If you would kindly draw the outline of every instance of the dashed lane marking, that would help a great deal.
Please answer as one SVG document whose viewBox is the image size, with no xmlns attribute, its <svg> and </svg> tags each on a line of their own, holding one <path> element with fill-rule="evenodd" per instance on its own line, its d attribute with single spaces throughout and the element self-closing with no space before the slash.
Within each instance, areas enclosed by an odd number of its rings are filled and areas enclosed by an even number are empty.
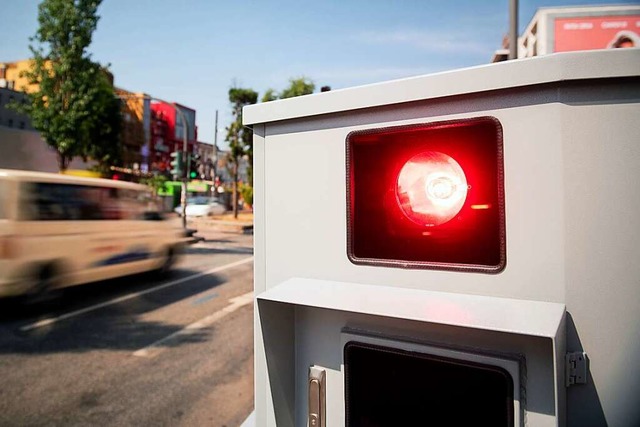
<svg viewBox="0 0 640 427">
<path fill-rule="evenodd" d="M 218 311 L 187 326 L 180 330 L 161 339 L 142 349 L 133 352 L 133 356 L 151 358 L 177 342 L 199 333 L 203 329 L 207 327 L 242 307 L 253 302 L 253 292 L 249 292 L 229 300 L 230 304 Z"/>
<path fill-rule="evenodd" d="M 253 257 L 249 257 L 241 260 L 220 266 L 212 269 L 175 280 L 141 291 L 115 298 L 102 303 L 97 304 L 54 317 L 42 319 L 36 322 L 20 327 L 20 331 L 25 332 L 46 326 L 96 310 L 141 296 L 150 293 L 176 285 L 203 276 L 212 274 L 239 266 L 253 261 Z"/>
</svg>

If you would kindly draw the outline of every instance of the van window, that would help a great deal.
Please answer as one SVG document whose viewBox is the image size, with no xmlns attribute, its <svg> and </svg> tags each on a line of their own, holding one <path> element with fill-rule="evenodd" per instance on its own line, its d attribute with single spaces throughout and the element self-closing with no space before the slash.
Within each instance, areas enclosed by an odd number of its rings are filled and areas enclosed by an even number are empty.
<svg viewBox="0 0 640 427">
<path fill-rule="evenodd" d="M 144 191 L 108 187 L 55 183 L 31 183 L 23 185 L 21 212 L 20 218 L 25 220 L 42 221 L 81 220 L 157 220 L 159 216 L 157 203 L 151 198 L 151 193 Z"/>
<path fill-rule="evenodd" d="M 34 183 L 25 185 L 23 212 L 25 219 L 38 221 L 81 220 L 112 220 L 121 218 L 121 211 L 118 201 L 117 189 L 113 188 L 54 183 Z"/>
<path fill-rule="evenodd" d="M 161 219 L 158 203 L 153 198 L 151 192 L 147 191 L 121 189 L 118 194 L 119 196 L 123 219 L 138 220 L 157 220 Z"/>
</svg>

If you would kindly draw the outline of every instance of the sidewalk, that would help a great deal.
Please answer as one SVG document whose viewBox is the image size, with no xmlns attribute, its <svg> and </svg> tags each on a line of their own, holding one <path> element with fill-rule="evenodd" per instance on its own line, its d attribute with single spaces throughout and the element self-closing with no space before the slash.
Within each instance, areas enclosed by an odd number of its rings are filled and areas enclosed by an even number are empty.
<svg viewBox="0 0 640 427">
<path fill-rule="evenodd" d="M 207 218 L 200 218 L 188 219 L 187 228 L 196 229 L 196 233 L 201 231 L 212 230 L 232 233 L 247 234 L 253 233 L 253 212 L 240 212 L 238 218 L 234 218 L 233 213 L 229 212 L 222 215 L 218 215 Z"/>
</svg>

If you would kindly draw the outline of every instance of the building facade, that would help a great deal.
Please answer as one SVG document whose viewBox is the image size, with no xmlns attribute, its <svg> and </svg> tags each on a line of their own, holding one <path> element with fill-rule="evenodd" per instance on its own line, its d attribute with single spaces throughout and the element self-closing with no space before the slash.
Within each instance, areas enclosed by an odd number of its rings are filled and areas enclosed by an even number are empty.
<svg viewBox="0 0 640 427">
<path fill-rule="evenodd" d="M 522 34 L 518 39 L 518 59 L 560 52 L 630 47 L 640 47 L 640 6 L 634 5 L 607 5 L 605 6 L 566 7 L 558 7 L 540 8 L 529 23 Z M 502 49 L 497 50 L 494 54 L 492 62 L 498 62 L 506 60 L 508 55 L 508 42 L 503 40 Z"/>
<path fill-rule="evenodd" d="M 197 150 L 200 160 L 196 166 L 197 178 L 206 181 L 214 181 L 216 174 L 215 166 L 217 158 L 217 147 L 213 145 L 201 142 L 199 142 L 198 145 Z"/>
<path fill-rule="evenodd" d="M 184 126 L 182 122 L 183 115 L 187 123 L 187 152 L 193 154 L 198 153 L 197 128 L 195 125 L 196 121 L 196 111 L 188 107 L 182 105 L 165 103 L 165 102 L 154 101 L 150 103 L 151 123 L 150 131 L 151 135 L 151 142 L 149 151 L 150 171 L 152 172 L 165 173 L 169 171 L 171 159 L 170 154 L 175 151 L 182 151 L 184 143 Z"/>
<path fill-rule="evenodd" d="M 19 92 L 11 89 L 0 87 L 0 126 L 25 130 L 33 130 L 29 116 L 18 112 L 8 107 L 9 104 L 14 103 L 27 103 L 27 97 L 23 92 Z"/>
<path fill-rule="evenodd" d="M 121 139 L 123 147 L 123 166 L 129 168 L 145 172 L 149 172 L 149 158 L 151 135 L 151 113 L 149 96 L 143 93 L 135 93 L 119 88 L 115 88 L 115 93 L 121 100 L 122 126 L 121 135 Z"/>
<path fill-rule="evenodd" d="M 123 149 L 121 165 L 114 165 L 120 170 L 127 170 L 135 174 L 158 173 L 168 172 L 171 152 L 183 149 L 184 127 L 182 116 L 186 120 L 188 145 L 188 152 L 193 154 L 198 152 L 196 117 L 196 110 L 183 105 L 152 101 L 154 98 L 144 93 L 134 92 L 122 88 L 114 87 L 115 94 L 121 101 L 122 124 L 121 139 Z M 7 104 L 13 101 L 26 102 L 26 93 L 33 93 L 39 87 L 20 75 L 31 68 L 32 59 L 12 62 L 0 62 L 0 126 L 29 130 L 34 130 L 28 117 L 6 108 Z M 112 85 L 114 80 L 112 73 L 105 71 Z"/>
<path fill-rule="evenodd" d="M 220 184 L 230 186 L 233 182 L 233 163 L 229 161 L 230 155 L 231 155 L 230 151 L 219 150 L 218 153 L 216 165 L 216 178 L 219 180 Z M 249 183 L 249 161 L 247 157 L 240 157 L 238 165 L 238 179 L 239 183 Z"/>
<path fill-rule="evenodd" d="M 8 62 L 0 62 L 0 88 L 12 89 L 17 91 L 32 92 L 34 91 L 34 85 L 29 85 L 27 78 L 21 76 L 22 72 L 28 71 L 31 65 L 31 60 L 18 60 L 20 61 Z"/>
<path fill-rule="evenodd" d="M 0 169 L 26 170 L 55 173 L 59 171 L 57 155 L 55 150 L 46 144 L 37 130 L 21 129 L 14 127 L 0 126 Z M 77 157 L 68 165 L 68 170 L 85 170 L 95 166 L 95 162 L 90 161 L 84 162 L 81 158 Z"/>
<path fill-rule="evenodd" d="M 167 175 L 170 168 L 170 154 L 173 148 L 174 144 L 169 142 L 168 125 L 168 121 L 165 117 L 163 111 L 158 111 L 152 108 L 151 113 L 151 138 L 150 161 L 150 170 Z"/>
</svg>

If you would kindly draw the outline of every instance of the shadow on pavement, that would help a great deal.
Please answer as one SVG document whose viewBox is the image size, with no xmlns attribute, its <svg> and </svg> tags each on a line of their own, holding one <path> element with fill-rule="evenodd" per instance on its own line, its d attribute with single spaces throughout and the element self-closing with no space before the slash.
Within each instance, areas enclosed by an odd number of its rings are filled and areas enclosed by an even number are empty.
<svg viewBox="0 0 640 427">
<path fill-rule="evenodd" d="M 138 350 L 183 329 L 185 325 L 143 320 L 138 317 L 143 314 L 216 288 L 228 280 L 224 277 L 209 275 L 193 278 L 155 292 L 146 293 L 116 304 L 110 305 L 68 319 L 22 332 L 21 327 L 43 319 L 52 318 L 134 293 L 148 290 L 162 284 L 186 278 L 198 272 L 190 270 L 177 270 L 159 280 L 148 274 L 138 275 L 68 288 L 59 292 L 52 301 L 32 306 L 21 304 L 16 300 L 0 300 L 0 354 L 43 354 L 61 352 L 83 352 L 103 349 L 116 350 Z M 174 346 L 204 341 L 210 337 L 213 328 L 204 328 L 166 346 Z"/>
</svg>

